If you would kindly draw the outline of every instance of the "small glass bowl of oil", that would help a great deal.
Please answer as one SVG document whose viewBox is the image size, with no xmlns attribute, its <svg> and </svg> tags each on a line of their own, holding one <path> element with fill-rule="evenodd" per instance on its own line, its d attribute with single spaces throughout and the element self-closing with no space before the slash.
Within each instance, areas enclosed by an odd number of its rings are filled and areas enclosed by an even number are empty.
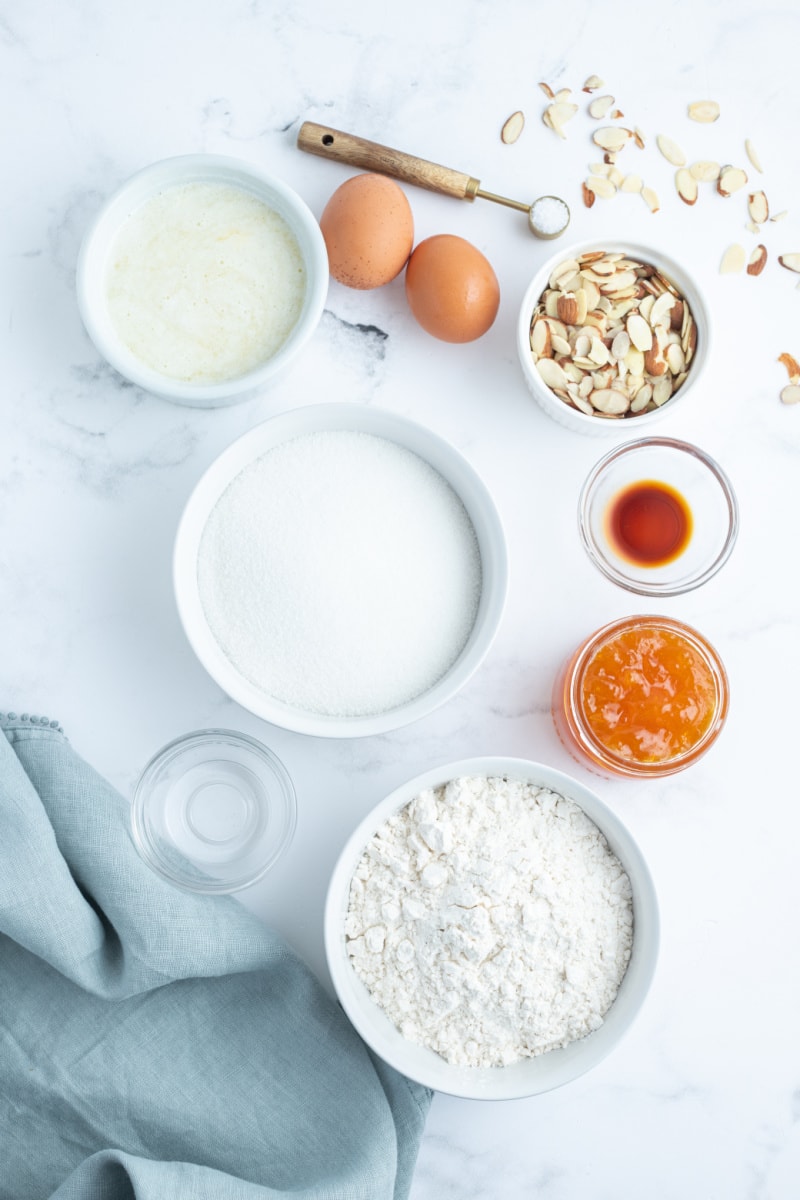
<svg viewBox="0 0 800 1200">
<path fill-rule="evenodd" d="M 721 467 L 705 452 L 692 444 L 674 439 L 654 437 L 629 442 L 611 451 L 596 464 L 584 483 L 579 500 L 579 525 L 582 542 L 591 560 L 606 577 L 623 588 L 642 595 L 665 596 L 683 594 L 706 583 L 728 559 L 738 534 L 738 507 L 733 487 Z"/>
</svg>

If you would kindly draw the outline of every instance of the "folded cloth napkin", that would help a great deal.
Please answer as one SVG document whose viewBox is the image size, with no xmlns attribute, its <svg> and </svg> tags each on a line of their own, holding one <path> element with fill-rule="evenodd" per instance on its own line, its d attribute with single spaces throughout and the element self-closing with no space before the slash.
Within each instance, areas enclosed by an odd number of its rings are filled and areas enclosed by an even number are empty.
<svg viewBox="0 0 800 1200">
<path fill-rule="evenodd" d="M 163 883 L 140 861 L 128 833 L 128 804 L 72 748 L 55 721 L 0 714 L 0 905 L 0 1199 L 7 1200 L 243 1200 L 386 1200 L 406 1197 L 431 1094 L 372 1057 L 341 1011 L 284 941 L 231 898 L 189 896 Z"/>
</svg>

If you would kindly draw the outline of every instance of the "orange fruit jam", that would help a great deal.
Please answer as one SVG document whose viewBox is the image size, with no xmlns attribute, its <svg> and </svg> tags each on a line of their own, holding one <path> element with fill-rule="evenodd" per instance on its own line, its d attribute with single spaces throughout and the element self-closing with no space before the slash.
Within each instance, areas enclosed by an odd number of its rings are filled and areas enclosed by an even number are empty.
<svg viewBox="0 0 800 1200">
<path fill-rule="evenodd" d="M 677 630 L 657 624 L 644 623 L 618 630 L 599 644 L 586 663 L 580 679 L 579 690 L 583 719 L 591 738 L 613 756 L 632 763 L 664 763 L 685 756 L 703 739 L 716 715 L 719 700 L 717 682 L 708 661 L 697 645 Z"/>
</svg>

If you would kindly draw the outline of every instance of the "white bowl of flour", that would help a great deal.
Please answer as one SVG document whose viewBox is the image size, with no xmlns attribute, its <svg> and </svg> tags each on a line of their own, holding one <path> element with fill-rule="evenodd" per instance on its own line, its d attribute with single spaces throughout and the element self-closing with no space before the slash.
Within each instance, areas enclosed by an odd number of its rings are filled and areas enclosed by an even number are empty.
<svg viewBox="0 0 800 1200">
<path fill-rule="evenodd" d="M 222 155 L 191 154 L 158 161 L 133 175 L 106 201 L 85 237 L 78 260 L 76 286 L 79 309 L 87 331 L 99 352 L 121 375 L 142 388 L 179 404 L 212 408 L 237 402 L 261 389 L 287 366 L 315 330 L 322 313 L 328 285 L 327 253 L 318 223 L 304 201 L 282 181 L 243 160 Z"/>
<path fill-rule="evenodd" d="M 579 1077 L 609 1054 L 629 1028 L 645 998 L 655 969 L 659 936 L 658 904 L 649 870 L 633 838 L 616 815 L 581 783 L 541 763 L 489 756 L 445 764 L 405 783 L 375 807 L 348 839 L 330 880 L 325 917 L 326 954 L 336 993 L 355 1028 L 374 1051 L 403 1074 L 438 1091 L 473 1099 L 513 1099 L 548 1091 Z"/>
<path fill-rule="evenodd" d="M 502 526 L 489 492 L 469 463 L 447 442 L 414 421 L 372 406 L 332 403 L 293 410 L 267 420 L 238 439 L 211 465 L 189 499 L 176 536 L 173 576 L 179 613 L 190 644 L 210 675 L 235 701 L 272 724 L 315 736 L 350 737 L 374 735 L 409 724 L 443 704 L 465 684 L 489 651 L 502 615 L 507 587 L 507 558 Z"/>
</svg>

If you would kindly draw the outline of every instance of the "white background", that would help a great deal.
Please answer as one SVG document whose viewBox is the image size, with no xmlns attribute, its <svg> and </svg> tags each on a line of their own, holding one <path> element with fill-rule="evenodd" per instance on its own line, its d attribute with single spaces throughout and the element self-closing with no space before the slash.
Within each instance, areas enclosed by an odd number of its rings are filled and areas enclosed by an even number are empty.
<svg viewBox="0 0 800 1200">
<path fill-rule="evenodd" d="M 458 5 L 407 0 L 399 5 L 139 0 L 138 4 L 0 0 L 3 184 L 0 190 L 2 419 L 0 430 L 0 707 L 59 718 L 76 748 L 126 794 L 149 757 L 174 735 L 212 725 L 243 730 L 263 739 L 286 763 L 300 796 L 298 834 L 284 862 L 243 899 L 286 936 L 324 977 L 320 916 L 329 872 L 351 828 L 389 789 L 431 765 L 473 754 L 512 754 L 543 761 L 587 781 L 630 827 L 651 865 L 662 905 L 663 945 L 655 984 L 637 1024 L 617 1051 L 583 1080 L 538 1098 L 495 1106 L 435 1097 L 413 1188 L 413 1200 L 448 1197 L 561 1200 L 792 1200 L 800 1193 L 800 1096 L 797 817 L 798 568 L 800 409 L 781 406 L 782 350 L 800 356 L 800 280 L 777 265 L 777 254 L 800 251 L 798 169 L 800 11 L 794 0 L 764 6 L 691 0 L 645 5 L 464 0 Z M 528 201 L 542 192 L 561 193 L 574 209 L 568 239 L 633 237 L 673 254 L 695 275 L 709 302 L 716 335 L 706 379 L 690 403 L 665 416 L 659 431 L 696 442 L 720 461 L 737 488 L 743 516 L 739 544 L 720 576 L 696 593 L 648 607 L 694 623 L 720 650 L 732 678 L 732 710 L 724 736 L 701 764 L 663 783 L 595 779 L 565 754 L 552 729 L 548 700 L 556 667 L 580 639 L 605 621 L 649 606 L 604 580 L 585 558 L 576 534 L 576 499 L 583 477 L 602 452 L 632 434 L 597 440 L 567 433 L 539 412 L 525 389 L 515 356 L 515 321 L 524 286 L 551 249 L 529 236 L 524 217 L 481 201 L 471 205 L 409 188 L 418 239 L 443 231 L 463 235 L 487 254 L 500 280 L 503 301 L 488 335 L 465 347 L 436 342 L 413 323 L 400 280 L 369 294 L 332 284 L 322 324 L 294 368 L 267 393 L 234 409 L 205 412 L 177 408 L 127 386 L 100 359 L 81 328 L 74 297 L 75 262 L 82 234 L 105 197 L 133 171 L 161 157 L 200 150 L 238 155 L 284 178 L 317 214 L 349 170 L 300 153 L 293 144 L 303 119 L 320 121 L 472 173 L 489 189 Z M 232 438 L 279 411 L 326 399 L 371 404 L 413 416 L 453 442 L 479 471 L 496 499 L 507 533 L 513 575 L 506 615 L 493 650 L 467 688 L 441 711 L 395 735 L 354 741 L 319 741 L 269 727 L 228 701 L 195 661 L 179 626 L 171 591 L 170 556 L 177 519 L 195 480 Z M 660 131 L 676 139 L 690 156 L 743 165 L 787 218 L 763 232 L 771 260 L 760 278 L 718 275 L 719 260 L 730 242 L 752 247 L 742 192 L 724 201 L 706 184 L 694 209 L 682 205 L 654 141 Z M 581 84 L 592 71 L 602 75 L 629 123 L 646 132 L 646 150 L 625 149 L 623 167 L 641 173 L 662 197 L 657 216 L 635 195 L 581 207 L 580 181 L 597 157 Z M 575 89 L 581 106 L 563 142 L 541 124 L 541 80 Z M 704 97 L 719 100 L 723 115 L 712 127 L 690 123 L 685 106 Z M 527 126 L 514 147 L 501 144 L 499 127 L 519 107 Z M 758 177 L 744 156 L 744 138 L 752 137 L 765 167 Z"/>
</svg>

